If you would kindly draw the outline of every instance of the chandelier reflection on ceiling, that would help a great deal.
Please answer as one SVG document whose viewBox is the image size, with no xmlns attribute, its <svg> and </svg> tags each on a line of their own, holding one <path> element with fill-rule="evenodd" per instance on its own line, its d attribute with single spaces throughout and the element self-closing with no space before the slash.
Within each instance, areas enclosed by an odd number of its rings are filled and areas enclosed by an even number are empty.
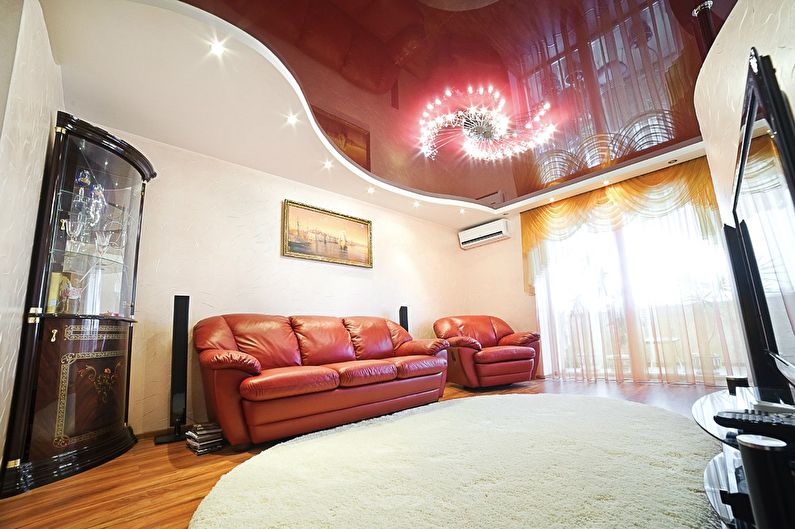
<svg viewBox="0 0 795 529">
<path fill-rule="evenodd" d="M 446 89 L 443 96 L 435 98 L 427 104 L 419 120 L 420 130 L 420 150 L 427 158 L 435 159 L 440 148 L 454 142 L 459 144 L 467 155 L 477 160 L 492 161 L 502 160 L 525 152 L 548 141 L 555 131 L 555 126 L 544 122 L 543 117 L 551 107 L 548 102 L 542 104 L 525 119 L 515 118 L 519 122 L 525 121 L 524 125 L 515 126 L 510 116 L 504 111 L 505 99 L 493 86 L 475 88 L 469 86 L 466 91 Z"/>
</svg>

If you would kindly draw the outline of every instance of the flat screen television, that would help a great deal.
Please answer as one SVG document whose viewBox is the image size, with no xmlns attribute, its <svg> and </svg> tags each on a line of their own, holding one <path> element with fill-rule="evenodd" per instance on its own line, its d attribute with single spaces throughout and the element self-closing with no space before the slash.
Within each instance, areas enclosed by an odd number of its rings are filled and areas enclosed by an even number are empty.
<svg viewBox="0 0 795 529">
<path fill-rule="evenodd" d="M 733 213 L 735 226 L 725 228 L 749 348 L 750 372 L 756 386 L 772 390 L 766 400 L 781 400 L 792 403 L 795 371 L 795 157 L 795 128 L 790 108 L 785 95 L 779 88 L 769 56 L 760 56 L 753 48 L 749 60 L 748 81 L 742 121 L 742 139 L 738 154 L 735 180 Z"/>
</svg>

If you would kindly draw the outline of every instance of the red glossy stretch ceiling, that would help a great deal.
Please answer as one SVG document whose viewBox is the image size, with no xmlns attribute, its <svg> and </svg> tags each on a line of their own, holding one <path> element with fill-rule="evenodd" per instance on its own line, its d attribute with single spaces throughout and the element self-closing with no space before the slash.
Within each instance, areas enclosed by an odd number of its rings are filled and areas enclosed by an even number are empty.
<svg viewBox="0 0 795 529">
<path fill-rule="evenodd" d="M 502 203 L 564 183 L 568 180 L 686 142 L 699 134 L 691 97 L 701 61 L 697 39 L 699 34 L 690 11 L 700 2 L 693 0 L 272 0 L 191 0 L 187 2 L 221 17 L 256 37 L 281 57 L 298 79 L 322 126 L 339 147 L 376 176 L 398 185 L 426 192 Z M 545 102 L 550 107 L 543 119 L 556 127 L 550 141 L 499 161 L 480 161 L 467 157 L 453 132 L 433 160 L 419 152 L 420 119 L 427 105 L 450 90 L 490 86 L 502 93 L 506 112 L 516 124 L 527 122 Z M 718 28 L 736 0 L 715 0 L 711 15 Z"/>
</svg>

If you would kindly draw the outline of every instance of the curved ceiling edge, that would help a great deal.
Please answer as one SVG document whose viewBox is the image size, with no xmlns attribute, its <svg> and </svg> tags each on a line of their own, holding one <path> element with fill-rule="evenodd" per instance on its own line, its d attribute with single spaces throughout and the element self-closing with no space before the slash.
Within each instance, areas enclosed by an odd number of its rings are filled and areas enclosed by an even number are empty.
<svg viewBox="0 0 795 529">
<path fill-rule="evenodd" d="M 474 203 L 497 209 L 528 196 L 555 192 L 571 181 L 681 146 L 699 136 L 690 93 L 701 61 L 690 13 L 676 0 L 539 0 L 534 7 L 510 1 L 475 3 L 463 11 L 441 11 L 420 0 L 393 2 L 352 2 L 348 0 L 182 0 L 187 4 L 216 16 L 257 40 L 275 55 L 296 80 L 319 125 L 332 143 L 370 176 L 390 186 L 424 196 Z M 247 44 L 242 44 L 250 53 L 259 55 Z"/>
<path fill-rule="evenodd" d="M 136 3 L 168 10 L 200 21 L 234 38 L 260 55 L 268 61 L 292 88 L 302 107 L 315 134 L 330 155 L 352 173 L 368 184 L 377 186 L 382 189 L 412 199 L 434 204 L 467 209 L 495 215 L 503 215 L 518 210 L 517 204 L 504 205 L 498 209 L 461 198 L 452 198 L 405 188 L 383 180 L 361 168 L 338 150 L 331 142 L 321 128 L 299 82 L 290 69 L 269 47 L 242 29 L 204 10 L 177 0 L 130 0 Z"/>
</svg>

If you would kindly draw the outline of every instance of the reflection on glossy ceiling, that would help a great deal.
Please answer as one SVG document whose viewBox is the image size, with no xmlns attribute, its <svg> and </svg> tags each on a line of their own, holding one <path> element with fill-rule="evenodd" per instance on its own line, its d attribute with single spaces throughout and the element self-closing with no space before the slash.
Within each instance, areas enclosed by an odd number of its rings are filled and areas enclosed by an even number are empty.
<svg viewBox="0 0 795 529">
<path fill-rule="evenodd" d="M 397 185 L 427 193 L 461 197 L 496 206 L 651 153 L 668 150 L 699 136 L 692 98 L 704 40 L 692 12 L 701 2 L 693 0 L 252 0 L 191 0 L 187 1 L 247 31 L 280 56 L 299 81 L 323 130 L 344 154 L 377 177 Z M 718 27 L 735 2 L 716 0 L 709 15 Z M 298 109 L 283 109 L 286 116 Z"/>
</svg>

